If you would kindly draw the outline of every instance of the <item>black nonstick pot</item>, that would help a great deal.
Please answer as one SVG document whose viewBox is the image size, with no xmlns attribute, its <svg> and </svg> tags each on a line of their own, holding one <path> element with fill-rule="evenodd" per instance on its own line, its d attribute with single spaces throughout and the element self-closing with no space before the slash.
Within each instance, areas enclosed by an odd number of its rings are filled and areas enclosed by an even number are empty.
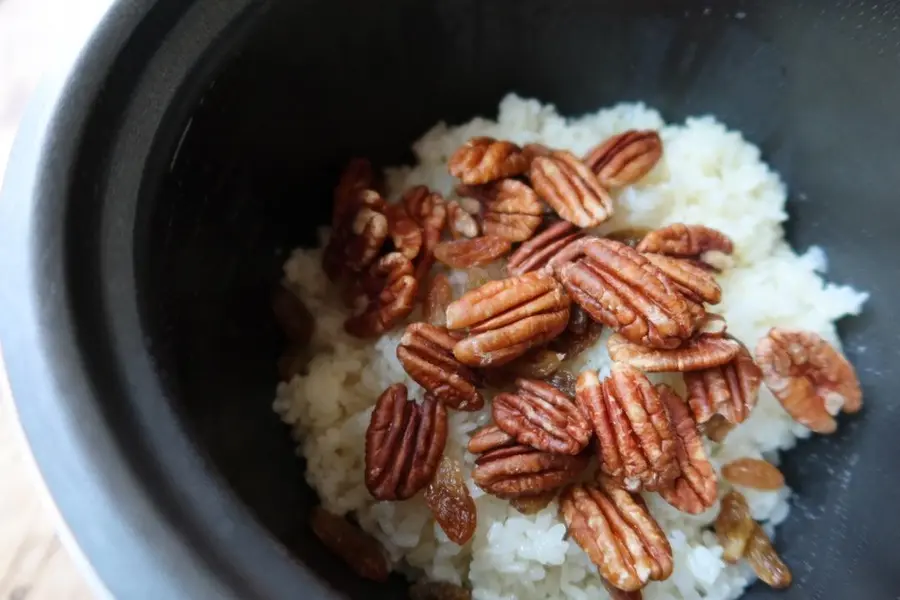
<svg viewBox="0 0 900 600">
<path fill-rule="evenodd" d="M 115 2 L 87 41 L 45 82 L 21 130 L 0 205 L 0 336 L 19 415 L 44 477 L 81 550 L 117 598 L 402 598 L 405 587 L 399 577 L 383 588 L 358 580 L 318 543 L 306 523 L 315 501 L 287 432 L 271 409 L 281 339 L 270 311 L 270 296 L 289 248 L 314 242 L 314 229 L 329 213 L 330 186 L 348 155 L 369 155 L 382 164 L 409 161 L 408 145 L 437 120 L 460 121 L 493 111 L 509 90 L 554 103 L 570 116 L 623 100 L 644 100 L 672 120 L 710 112 L 757 143 L 791 189 L 789 237 L 797 248 L 820 243 L 828 252 L 831 279 L 872 292 L 865 313 L 842 327 L 847 354 L 859 370 L 867 403 L 861 415 L 843 419 L 838 434 L 806 441 L 787 456 L 784 469 L 798 504 L 778 533 L 778 547 L 794 571 L 794 587 L 778 593 L 756 584 L 747 597 L 796 599 L 897 598 L 900 588 L 895 556 L 900 532 L 900 479 L 896 475 L 900 435 L 894 376 L 900 347 L 900 312 L 897 307 L 900 202 L 900 2 L 880 0 L 833 2 L 803 0 L 467 0 L 374 2 L 361 0 L 133 0 Z"/>
</svg>

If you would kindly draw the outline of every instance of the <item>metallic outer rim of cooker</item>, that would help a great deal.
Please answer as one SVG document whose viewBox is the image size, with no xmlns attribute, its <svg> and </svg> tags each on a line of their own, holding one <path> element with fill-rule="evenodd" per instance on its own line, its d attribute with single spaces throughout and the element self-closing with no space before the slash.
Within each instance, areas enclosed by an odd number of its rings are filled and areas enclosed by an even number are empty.
<svg viewBox="0 0 900 600">
<path fill-rule="evenodd" d="M 93 397 L 94 390 L 76 344 L 76 328 L 64 286 L 52 286 L 48 296 L 46 281 L 65 282 L 63 256 L 68 174 L 77 159 L 81 132 L 91 111 L 91 105 L 116 55 L 156 2 L 152 0 L 110 1 L 101 18 L 46 75 L 27 111 L 10 158 L 0 206 L 0 323 L 0 332 L 8 375 L 20 421 L 47 488 L 81 551 L 115 598 L 210 598 L 295 597 L 300 589 L 305 597 L 326 597 L 332 595 L 268 533 L 215 475 L 203 467 L 203 458 L 183 431 L 176 442 L 190 449 L 179 476 L 190 474 L 195 511 L 198 495 L 216 503 L 218 520 L 193 539 L 181 530 L 171 512 L 155 501 L 153 482 L 145 481 L 127 459 Z M 218 556 L 216 566 L 206 558 L 221 539 L 240 539 L 241 546 Z"/>
</svg>

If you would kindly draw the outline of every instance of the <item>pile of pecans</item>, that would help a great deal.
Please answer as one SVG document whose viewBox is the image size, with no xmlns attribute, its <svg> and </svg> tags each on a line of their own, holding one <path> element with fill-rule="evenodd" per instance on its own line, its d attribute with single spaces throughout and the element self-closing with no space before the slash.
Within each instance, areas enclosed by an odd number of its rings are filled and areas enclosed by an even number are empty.
<svg viewBox="0 0 900 600">
<path fill-rule="evenodd" d="M 662 154 L 662 140 L 654 131 L 629 131 L 603 142 L 581 159 L 567 151 L 478 137 L 459 148 L 449 161 L 449 172 L 460 180 L 454 201 L 422 186 L 409 189 L 398 204 L 385 202 L 368 160 L 351 161 L 335 191 L 332 236 L 322 258 L 326 274 L 343 287 L 348 304 L 359 309 L 344 325 L 349 334 L 369 339 L 401 325 L 421 301 L 424 321 L 407 324 L 396 353 L 407 374 L 426 391 L 422 404 L 410 399 L 405 384 L 393 384 L 378 398 L 366 436 L 366 486 L 376 500 L 405 500 L 422 491 L 438 523 L 454 543 L 466 544 L 474 533 L 478 517 L 459 461 L 444 455 L 449 410 L 474 411 L 484 408 L 484 390 L 498 391 L 491 404 L 493 423 L 474 433 L 467 448 L 476 457 L 471 475 L 476 485 L 525 513 L 537 512 L 558 497 L 560 514 L 571 536 L 591 558 L 608 586 L 624 597 L 637 597 L 650 580 L 664 580 L 673 572 L 671 545 L 638 493 L 654 492 L 684 513 L 697 514 L 716 506 L 719 476 L 708 460 L 701 434 L 721 443 L 730 430 L 750 417 L 763 381 L 794 419 L 821 434 L 835 431 L 835 414 L 861 409 L 861 389 L 852 367 L 840 353 L 815 333 L 774 328 L 757 345 L 755 355 L 728 333 L 724 318 L 708 310 L 722 299 L 715 275 L 729 265 L 734 244 L 721 232 L 699 225 L 675 224 L 652 231 L 629 230 L 602 237 L 592 230 L 614 214 L 612 190 L 635 182 L 652 169 Z M 791 576 L 737 490 L 726 495 L 715 528 L 729 562 L 745 558 L 763 580 L 776 588 L 790 584 Z M 767 462 L 748 458 L 726 465 L 720 476 L 733 485 L 770 490 L 785 485 L 781 473 Z M 614 363 L 607 378 L 588 368 L 577 375 L 561 369 L 562 364 L 596 343 L 604 326 L 613 330 L 607 348 Z M 506 257 L 507 278 L 482 281 L 454 300 L 447 270 L 468 269 L 470 284 L 478 269 Z M 360 575 L 382 580 L 388 574 L 383 562 L 338 548 Z M 665 384 L 653 385 L 645 373 L 682 372 L 684 394 Z M 371 539 L 363 537 L 358 548 L 371 547 Z M 585 477 L 594 457 L 597 472 Z M 315 531 L 341 528 L 329 522 Z"/>
</svg>

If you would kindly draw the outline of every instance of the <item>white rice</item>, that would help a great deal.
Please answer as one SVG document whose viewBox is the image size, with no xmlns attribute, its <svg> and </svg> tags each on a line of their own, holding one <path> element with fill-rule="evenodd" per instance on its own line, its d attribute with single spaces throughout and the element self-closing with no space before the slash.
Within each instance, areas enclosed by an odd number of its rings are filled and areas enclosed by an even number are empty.
<svg viewBox="0 0 900 600">
<path fill-rule="evenodd" d="M 683 124 L 666 125 L 659 113 L 641 104 L 623 104 L 578 118 L 565 119 L 551 106 L 509 95 L 501 103 L 497 121 L 479 118 L 457 127 L 438 124 L 414 145 L 418 165 L 387 170 L 387 178 L 392 200 L 412 185 L 424 184 L 451 197 L 453 182 L 445 165 L 454 150 L 472 136 L 486 135 L 519 143 L 538 142 L 582 154 L 604 138 L 627 129 L 658 129 L 665 145 L 660 164 L 639 183 L 624 190 L 616 200 L 616 217 L 600 231 L 613 231 L 626 225 L 653 228 L 676 222 L 704 224 L 723 231 L 735 242 L 734 266 L 719 277 L 725 300 L 715 309 L 726 317 L 730 331 L 751 348 L 773 325 L 809 329 L 839 345 L 834 322 L 845 315 L 858 314 L 867 294 L 823 281 L 827 264 L 823 251 L 815 246 L 799 256 L 784 241 L 786 187 L 761 159 L 759 149 L 711 117 L 690 118 Z M 385 387 L 399 381 L 418 391 L 394 356 L 400 330 L 368 343 L 346 335 L 342 327 L 347 314 L 320 267 L 321 249 L 295 251 L 285 266 L 285 280 L 317 317 L 313 343 L 316 353 L 307 375 L 279 385 L 274 408 L 291 427 L 300 453 L 307 459 L 307 480 L 316 489 L 325 508 L 339 514 L 354 512 L 362 526 L 381 540 L 399 569 L 436 580 L 471 584 L 475 600 L 569 598 L 575 600 L 608 598 L 596 570 L 576 543 L 568 539 L 554 503 L 536 515 L 526 516 L 467 481 L 478 508 L 478 527 L 472 540 L 463 548 L 451 543 L 435 523 L 420 496 L 401 503 L 375 502 L 364 486 L 364 437 L 373 404 Z M 722 550 L 708 528 L 719 506 L 698 517 L 680 513 L 654 494 L 646 494 L 650 509 L 667 533 L 674 552 L 675 571 L 667 581 L 651 583 L 644 591 L 645 599 L 735 599 L 755 577 L 746 566 L 728 566 L 721 560 Z M 729 435 L 724 445 L 708 444 L 715 467 L 738 457 L 764 457 L 777 463 L 779 451 L 789 449 L 810 431 L 792 421 L 765 388 L 751 417 Z M 451 412 L 447 452 L 471 467 L 474 458 L 464 450 L 471 432 L 489 420 L 488 408 L 478 413 Z M 770 532 L 789 515 L 789 488 L 774 493 L 745 490 L 753 514 Z M 604 339 L 578 363 L 607 371 L 609 364 Z"/>
</svg>

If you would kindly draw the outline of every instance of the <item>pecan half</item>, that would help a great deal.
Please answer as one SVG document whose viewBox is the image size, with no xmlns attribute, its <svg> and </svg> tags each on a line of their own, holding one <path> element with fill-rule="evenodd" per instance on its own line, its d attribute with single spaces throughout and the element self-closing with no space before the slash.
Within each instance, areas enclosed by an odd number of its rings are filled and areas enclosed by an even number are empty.
<svg viewBox="0 0 900 600">
<path fill-rule="evenodd" d="M 517 444 L 515 438 L 504 431 L 497 426 L 492 424 L 483 427 L 476 431 L 470 439 L 467 446 L 467 450 L 473 454 L 481 454 L 489 451 L 512 446 Z"/>
<path fill-rule="evenodd" d="M 480 186 L 459 185 L 456 189 L 458 194 L 475 198 L 484 203 L 483 226 L 485 233 L 506 238 L 512 242 L 521 242 L 530 239 L 543 221 L 543 207 L 536 193 L 526 183 L 513 179 L 505 179 Z"/>
<path fill-rule="evenodd" d="M 577 478 L 588 465 L 589 457 L 587 453 L 576 455 L 556 454 L 539 451 L 529 446 L 516 444 L 487 450 L 476 459 L 472 474 L 473 479 L 478 486 L 486 492 L 498 497 L 507 499 L 525 496 L 539 496 L 568 484 Z"/>
<path fill-rule="evenodd" d="M 434 249 L 440 241 L 442 233 L 447 221 L 447 211 L 446 204 L 440 194 L 431 191 L 425 186 L 414 186 L 405 193 L 402 200 L 408 215 L 419 224 L 422 230 L 423 241 L 421 251 L 415 266 L 415 275 L 418 282 L 424 281 L 434 262 Z"/>
<path fill-rule="evenodd" d="M 471 291 L 452 303 L 447 310 L 447 323 L 450 330 L 469 328 L 469 335 L 455 345 L 454 354 L 461 363 L 471 366 L 499 366 L 554 338 L 564 330 L 568 321 L 570 300 L 554 277 L 537 273 L 529 273 L 523 276 L 490 282 L 475 290 Z"/>
<path fill-rule="evenodd" d="M 572 485 L 564 490 L 560 498 L 560 512 L 569 533 L 597 567 L 602 577 L 614 587 L 627 592 L 639 591 L 651 580 L 661 581 L 669 578 L 673 569 L 672 549 L 663 531 L 648 511 L 642 499 L 616 486 L 604 477 L 600 477 L 599 485 L 585 484 Z"/>
<path fill-rule="evenodd" d="M 584 233 L 577 227 L 567 221 L 559 221 L 550 225 L 543 231 L 534 237 L 520 245 L 518 249 L 510 256 L 507 265 L 507 271 L 512 275 L 520 275 L 544 268 L 550 261 L 554 257 L 571 243 L 584 237 Z"/>
<path fill-rule="evenodd" d="M 636 182 L 653 168 L 662 154 L 662 142 L 657 132 L 650 130 L 639 131 L 630 130 L 607 139 L 594 148 L 586 155 L 584 162 L 596 175 L 601 184 L 608 187 L 622 187 Z"/>
<path fill-rule="evenodd" d="M 490 137 L 476 137 L 471 139 L 458 149 L 451 157 L 448 164 L 451 175 L 459 178 L 466 184 L 470 185 L 487 183 L 494 180 L 524 174 L 528 168 L 528 159 L 519 146 L 509 141 L 500 141 Z"/>
<path fill-rule="evenodd" d="M 367 306 L 362 313 L 349 318 L 344 325 L 346 331 L 353 336 L 364 338 L 377 336 L 389 330 L 398 324 L 411 313 L 414 307 L 418 286 L 411 261 L 397 251 L 384 256 L 375 263 L 370 270 L 367 283 L 362 287 L 367 290 L 376 290 L 370 296 Z"/>
<path fill-rule="evenodd" d="M 727 257 L 733 253 L 734 249 L 733 242 L 724 234 L 717 230 L 700 225 L 689 225 L 677 223 L 647 233 L 637 246 L 639 252 L 659 254 L 696 261 L 711 268 L 718 269 L 727 265 L 728 261 Z"/>
<path fill-rule="evenodd" d="M 813 332 L 774 328 L 757 344 L 756 359 L 762 371 L 765 383 L 793 419 L 819 433 L 825 434 L 834 432 L 838 426 L 834 418 L 841 410 L 847 413 L 855 413 L 862 408 L 862 392 L 855 372 L 851 364 L 823 338 Z"/>
<path fill-rule="evenodd" d="M 493 398 L 492 413 L 494 420 L 499 427 L 516 438 L 519 443 L 548 452 L 574 455 L 580 453 L 588 444 L 592 436 L 591 426 L 579 408 L 570 398 L 553 386 L 538 380 L 518 379 L 516 383 L 518 389 L 516 393 L 502 393 Z"/>
<path fill-rule="evenodd" d="M 320 507 L 315 507 L 312 512 L 310 523 L 312 530 L 328 549 L 340 558 L 359 576 L 373 581 L 382 582 L 386 581 L 390 573 L 390 568 L 383 547 L 376 539 L 342 517 L 333 514 Z"/>
<path fill-rule="evenodd" d="M 529 176 L 534 190 L 553 208 L 560 217 L 581 227 L 594 227 L 609 219 L 613 213 L 612 199 L 589 168 L 568 151 L 554 151 L 550 157 L 537 157 L 530 163 Z"/>
<path fill-rule="evenodd" d="M 386 205 L 379 194 L 371 190 L 364 190 L 355 195 L 354 206 L 332 232 L 330 240 L 323 253 L 323 267 L 327 275 L 334 280 L 348 271 L 362 272 L 372 264 L 379 254 L 383 245 L 389 234 L 388 220 L 384 213 Z"/>
<path fill-rule="evenodd" d="M 437 326 L 444 326 L 446 323 L 446 309 L 453 300 L 453 290 L 446 273 L 439 273 L 430 279 L 425 291 L 424 306 L 423 311 L 426 321 Z"/>
<path fill-rule="evenodd" d="M 670 485 L 659 490 L 660 495 L 671 505 L 683 512 L 691 514 L 699 514 L 709 509 L 715 504 L 717 497 L 717 480 L 716 473 L 709 461 L 696 425 L 685 402 L 666 384 L 658 384 L 656 388 L 675 426 L 676 436 L 676 454 L 681 473 Z"/>
<path fill-rule="evenodd" d="M 593 319 L 610 327 L 632 342 L 656 348 L 676 348 L 691 336 L 703 316 L 702 306 L 699 312 L 676 288 L 669 278 L 643 256 L 628 246 L 614 240 L 589 238 L 578 242 L 577 250 L 585 255 L 555 269 L 573 300 L 587 311 Z"/>
<path fill-rule="evenodd" d="M 710 272 L 687 261 L 673 258 L 658 254 L 648 254 L 644 256 L 676 284 L 677 288 L 689 299 L 697 303 L 705 302 L 711 304 L 718 304 L 721 299 L 721 289 Z"/>
<path fill-rule="evenodd" d="M 386 205 L 385 214 L 388 221 L 389 234 L 396 250 L 411 260 L 417 257 L 423 245 L 423 233 L 416 221 L 409 216 L 404 205 L 400 203 Z"/>
<path fill-rule="evenodd" d="M 701 370 L 719 366 L 729 362 L 739 353 L 742 344 L 728 336 L 702 334 L 695 336 L 676 349 L 661 349 L 649 348 L 633 343 L 621 335 L 615 334 L 609 338 L 607 345 L 610 356 L 614 361 L 623 362 L 646 372 L 677 372 Z"/>
<path fill-rule="evenodd" d="M 454 358 L 452 351 L 459 338 L 449 333 L 447 329 L 424 323 L 414 323 L 408 326 L 396 350 L 397 357 L 410 377 L 448 407 L 464 411 L 481 410 L 485 401 L 476 386 L 476 374 Z"/>
<path fill-rule="evenodd" d="M 643 595 L 641 590 L 627 592 L 614 587 L 610 583 L 603 579 L 601 580 L 611 600 L 643 600 Z"/>
<path fill-rule="evenodd" d="M 469 238 L 476 238 L 480 233 L 480 228 L 473 215 L 466 211 L 458 201 L 450 201 L 447 205 L 447 214 L 449 230 L 454 239 Z"/>
<path fill-rule="evenodd" d="M 588 370 L 581 373 L 576 384 L 576 401 L 591 421 L 598 440 L 596 447 L 601 471 L 619 482 L 630 491 L 646 490 L 654 491 L 667 486 L 679 475 L 675 427 L 658 392 L 644 375 L 631 366 L 615 363 L 610 376 L 601 383 L 596 371 Z"/>
<path fill-rule="evenodd" d="M 494 235 L 486 235 L 470 239 L 462 239 L 441 242 L 434 247 L 434 255 L 439 261 L 453 268 L 463 269 L 490 264 L 509 252 L 511 248 L 510 240 Z"/>
<path fill-rule="evenodd" d="M 409 588 L 409 600 L 472 600 L 472 593 L 469 589 L 447 582 L 443 582 L 419 580 Z"/>
<path fill-rule="evenodd" d="M 750 414 L 758 399 L 758 392 L 762 379 L 762 373 L 745 347 L 741 345 L 736 357 L 724 365 L 707 369 L 684 373 L 684 379 L 688 394 L 688 401 L 696 422 L 701 424 L 709 422 L 714 415 L 718 414 L 732 424 L 742 423 Z"/>
<path fill-rule="evenodd" d="M 722 467 L 722 477 L 730 483 L 754 489 L 774 491 L 785 486 L 785 478 L 779 469 L 767 461 L 760 459 L 745 457 L 729 462 Z"/>
<path fill-rule="evenodd" d="M 446 203 L 440 194 L 430 190 L 426 185 L 413 186 L 405 192 L 401 200 L 409 216 L 419 224 L 423 229 L 441 232 L 446 224 Z"/>
<path fill-rule="evenodd" d="M 356 208 L 356 197 L 359 192 L 368 189 L 376 189 L 376 175 L 371 163 L 367 158 L 352 158 L 342 172 L 334 192 L 332 220 L 332 228 L 335 228 L 344 221 L 348 214 Z"/>
<path fill-rule="evenodd" d="M 410 498 L 431 481 L 437 469 L 443 453 L 447 437 L 447 414 L 444 405 L 432 396 L 427 395 L 421 406 L 407 399 L 407 387 L 402 384 L 394 384 L 386 389 L 379 398 L 374 409 L 366 434 L 365 449 L 365 484 L 370 493 L 378 500 L 404 500 Z"/>
</svg>

